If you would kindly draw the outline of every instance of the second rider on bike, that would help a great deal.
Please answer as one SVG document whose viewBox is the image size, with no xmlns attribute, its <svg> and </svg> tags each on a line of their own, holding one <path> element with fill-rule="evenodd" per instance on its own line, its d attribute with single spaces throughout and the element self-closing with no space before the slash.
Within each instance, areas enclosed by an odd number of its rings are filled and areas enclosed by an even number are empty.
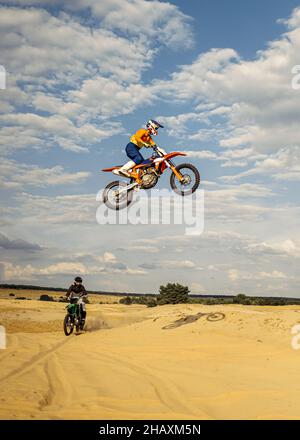
<svg viewBox="0 0 300 440">
<path fill-rule="evenodd" d="M 81 322 L 80 325 L 81 329 L 83 329 L 85 324 L 86 316 L 86 306 L 85 301 L 87 298 L 88 294 L 85 288 L 82 283 L 82 278 L 78 276 L 74 278 L 74 282 L 69 288 L 66 294 L 67 299 L 71 301 L 72 301 L 73 298 L 79 298 L 77 302 L 78 305 L 80 309 Z"/>
</svg>

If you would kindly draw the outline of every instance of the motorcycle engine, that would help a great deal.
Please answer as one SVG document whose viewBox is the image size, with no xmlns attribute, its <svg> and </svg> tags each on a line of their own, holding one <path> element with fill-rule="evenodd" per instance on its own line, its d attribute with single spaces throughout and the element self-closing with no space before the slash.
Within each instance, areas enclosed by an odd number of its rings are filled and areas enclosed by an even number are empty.
<svg viewBox="0 0 300 440">
<path fill-rule="evenodd" d="M 142 188 L 147 189 L 149 189 L 155 186 L 158 180 L 158 177 L 154 169 L 155 168 L 150 167 L 145 170 L 144 171 L 142 177 L 141 175 L 142 184 Z"/>
</svg>

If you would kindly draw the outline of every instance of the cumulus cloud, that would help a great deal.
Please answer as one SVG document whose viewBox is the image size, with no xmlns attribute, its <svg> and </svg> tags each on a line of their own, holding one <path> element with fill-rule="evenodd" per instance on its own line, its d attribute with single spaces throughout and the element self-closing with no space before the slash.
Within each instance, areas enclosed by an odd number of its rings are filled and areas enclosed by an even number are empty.
<svg viewBox="0 0 300 440">
<path fill-rule="evenodd" d="M 0 137 L 0 143 L 3 153 L 11 153 L 18 149 L 30 148 L 34 148 L 38 150 L 45 150 L 49 149 L 49 145 L 59 145 L 62 149 L 76 152 L 87 152 L 89 144 L 94 144 L 115 134 L 122 132 L 121 124 L 105 124 L 102 128 L 98 128 L 92 124 L 86 123 L 79 126 L 75 124 L 68 118 L 62 115 L 41 116 L 34 113 L 11 113 L 13 114 L 0 115 L 0 123 L 3 127 Z M 16 138 L 16 142 L 12 143 L 12 139 Z"/>
<path fill-rule="evenodd" d="M 160 262 L 160 266 L 168 269 L 177 269 L 181 268 L 186 269 L 193 269 L 198 268 L 194 262 L 189 260 L 165 260 L 167 261 L 162 261 Z"/>
<path fill-rule="evenodd" d="M 37 279 L 37 277 L 52 278 L 53 276 L 66 275 L 73 276 L 77 274 L 84 276 L 91 275 L 97 275 L 114 274 L 134 276 L 143 276 L 148 273 L 143 268 L 132 268 L 116 261 L 112 262 L 106 262 L 106 264 L 102 266 L 96 265 L 87 265 L 77 261 L 62 261 L 52 264 L 46 266 L 38 267 L 31 264 L 24 265 L 16 264 L 6 261 L 0 261 L 0 267 L 2 271 L 2 278 L 6 281 L 16 281 Z"/>
<path fill-rule="evenodd" d="M 28 79 L 41 85 L 43 89 L 55 87 L 60 83 L 67 84 L 74 86 L 82 77 L 93 76 L 99 72 L 114 75 L 121 80 L 139 80 L 140 74 L 151 58 L 151 52 L 138 40 L 131 40 L 117 35 L 111 31 L 102 28 L 95 28 L 91 34 L 90 27 L 80 23 L 76 19 L 65 13 L 55 16 L 43 9 L 33 8 L 22 9 L 2 6 L 0 22 L 3 37 L 1 41 L 2 55 L 7 65 L 18 78 Z"/>
<path fill-rule="evenodd" d="M 56 196 L 47 196 L 33 195 L 25 192 L 16 194 L 15 199 L 17 203 L 17 208 L 15 208 L 13 214 L 14 216 L 19 215 L 19 222 L 24 222 L 27 224 L 34 224 L 37 222 L 42 225 L 62 225 L 87 224 L 95 224 L 95 194 L 75 194 Z"/>
<path fill-rule="evenodd" d="M 28 1 L 9 1 L 1 7 L 0 22 L 0 44 L 3 63 L 9 73 L 9 87 L 3 92 L 0 113 L 11 113 L 1 121 L 6 131 L 1 134 L 0 142 L 6 152 L 25 147 L 45 148 L 47 144 L 56 144 L 65 149 L 75 152 L 87 151 L 90 145 L 123 131 L 122 125 L 106 121 L 107 117 L 130 113 L 140 104 L 143 95 L 143 105 L 151 103 L 154 93 L 141 83 L 141 75 L 149 67 L 157 51 L 157 45 L 166 45 L 170 47 L 190 46 L 193 40 L 189 18 L 181 12 L 177 6 L 165 2 L 138 0 L 105 0 L 100 2 L 91 0 L 56 2 L 62 11 L 55 15 L 48 9 L 49 1 Z M 12 134 L 19 139 L 16 144 L 11 145 L 10 140 Z M 24 105 L 30 110 L 25 115 L 20 108 Z M 82 11 L 87 18 L 83 20 Z M 24 8 L 18 6 L 32 6 Z M 48 113 L 46 118 L 44 112 Z"/>
<path fill-rule="evenodd" d="M 84 81 L 80 90 L 77 90 L 70 93 L 71 98 L 82 107 L 88 106 L 90 112 L 100 113 L 101 115 L 108 116 L 125 114 L 130 113 L 142 103 L 145 105 L 152 103 L 154 97 L 152 94 L 151 88 L 143 85 L 144 84 L 134 84 L 124 85 L 115 80 L 101 77 L 97 77 L 97 78 Z M 141 97 L 143 98 L 141 102 Z"/>
<path fill-rule="evenodd" d="M 288 277 L 283 272 L 276 270 L 271 271 L 273 272 L 263 272 L 265 271 L 251 273 L 251 272 L 242 271 L 235 269 L 230 269 L 228 272 L 228 278 L 232 281 L 234 282 L 239 281 L 260 281 L 266 279 L 274 279 L 272 280 L 284 279 Z"/>
<path fill-rule="evenodd" d="M 12 7 L 2 6 L 0 17 L 0 44 L 3 63 L 9 73 L 9 86 L 3 91 L 0 110 L 2 114 L 0 122 L 2 127 L 0 141 L 3 152 L 9 153 L 17 149 L 30 148 L 45 149 L 52 145 L 57 145 L 64 149 L 79 153 L 87 151 L 91 146 L 111 136 L 123 132 L 122 124 L 102 119 L 108 116 L 131 112 L 138 101 L 137 96 L 141 92 L 139 84 L 142 72 L 150 65 L 154 52 L 150 45 L 138 38 L 123 37 L 108 29 L 98 28 L 91 32 L 90 27 L 64 12 L 56 17 L 45 9 Z M 17 142 L 10 142 L 13 137 Z M 28 109 L 24 113 L 24 106 Z"/>
<path fill-rule="evenodd" d="M 199 111 L 170 117 L 169 121 L 173 134 L 183 133 L 188 135 L 190 139 L 201 141 L 214 138 L 221 148 L 225 148 L 231 151 L 217 158 L 224 161 L 224 167 L 236 166 L 244 167 L 260 159 L 258 167 L 254 167 L 254 173 L 263 168 L 265 172 L 272 173 L 272 168 L 268 165 L 279 155 L 281 161 L 285 162 L 283 157 L 296 146 L 300 146 L 299 117 L 300 93 L 291 87 L 292 69 L 295 64 L 299 64 L 298 56 L 300 48 L 300 27 L 298 19 L 300 8 L 294 10 L 290 18 L 284 21 L 289 30 L 278 39 L 269 43 L 267 48 L 258 52 L 254 60 L 242 60 L 237 53 L 231 49 L 214 49 L 199 56 L 192 64 L 182 66 L 172 74 L 169 80 L 162 80 L 155 82 L 161 93 L 172 100 L 187 101 L 201 104 L 198 107 Z M 298 169 L 292 172 L 280 173 L 280 178 L 290 180 L 298 180 Z M 192 121 L 203 127 L 197 129 L 187 130 L 188 124 Z M 241 157 L 234 157 L 233 149 L 239 150 Z M 248 152 L 243 157 L 242 149 Z M 216 131 L 215 120 L 219 124 Z M 270 161 L 265 156 L 271 154 Z M 214 109 L 221 109 L 214 113 Z"/>
<path fill-rule="evenodd" d="M 0 166 L 0 171 L 1 175 L 0 180 L 0 188 L 11 189 L 18 189 L 26 187 L 24 186 L 43 187 L 54 185 L 63 185 L 83 183 L 91 173 L 83 171 L 69 173 L 64 171 L 63 167 L 59 165 L 49 168 L 45 168 L 35 165 L 25 165 L 12 160 L 2 159 Z"/>
<path fill-rule="evenodd" d="M 272 242 L 252 243 L 248 243 L 244 248 L 244 252 L 252 256 L 277 256 L 285 258 L 290 258 L 288 257 L 296 258 L 300 258 L 300 240 L 287 239 L 280 242 Z"/>
<path fill-rule="evenodd" d="M 180 11 L 177 6 L 168 2 L 161 2 L 157 0 L 101 0 L 101 3 L 97 0 L 66 0 L 63 5 L 64 9 L 74 12 L 85 10 L 90 13 L 93 18 L 100 19 L 101 26 L 107 29 L 117 30 L 130 35 L 138 36 L 142 34 L 151 39 L 157 40 L 162 44 L 172 48 L 183 47 L 190 47 L 193 43 L 193 35 L 191 27 L 191 18 Z M 50 5 L 48 0 L 9 0 L 5 3 L 13 5 L 46 7 Z M 61 6 L 60 0 L 52 0 L 51 3 Z"/>
<path fill-rule="evenodd" d="M 271 177 L 276 180 L 291 181 L 300 181 L 300 146 L 296 146 L 292 147 L 283 148 L 273 154 L 266 156 L 261 160 L 256 161 L 253 168 L 236 175 L 222 176 L 223 181 L 233 181 L 242 178 L 255 175 L 266 175 Z"/>
</svg>

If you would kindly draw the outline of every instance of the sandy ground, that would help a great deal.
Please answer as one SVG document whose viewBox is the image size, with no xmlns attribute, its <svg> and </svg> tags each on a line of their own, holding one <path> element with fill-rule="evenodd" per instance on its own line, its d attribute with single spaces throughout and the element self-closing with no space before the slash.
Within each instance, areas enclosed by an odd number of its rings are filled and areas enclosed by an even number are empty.
<svg viewBox="0 0 300 440">
<path fill-rule="evenodd" d="M 66 304 L 8 299 L 0 299 L 0 324 L 5 325 L 8 333 L 7 350 L 0 350 L 0 419 L 236 419 L 300 419 L 300 386 L 299 382 L 300 352 L 291 348 L 291 327 L 300 321 L 300 306 L 273 307 L 179 305 L 148 308 L 138 305 L 125 306 L 118 304 L 88 304 L 88 331 L 83 334 L 66 337 L 61 329 Z"/>
</svg>

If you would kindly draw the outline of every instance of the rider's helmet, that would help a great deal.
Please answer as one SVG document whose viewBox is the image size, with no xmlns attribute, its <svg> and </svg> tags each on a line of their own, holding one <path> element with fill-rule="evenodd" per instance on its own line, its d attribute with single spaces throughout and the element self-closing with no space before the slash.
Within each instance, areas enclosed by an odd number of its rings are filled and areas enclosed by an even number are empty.
<svg viewBox="0 0 300 440">
<path fill-rule="evenodd" d="M 155 136 L 158 134 L 158 128 L 163 128 L 163 126 L 158 122 L 154 120 L 150 119 L 147 123 L 146 125 L 148 129 L 149 129 L 151 134 Z"/>
<path fill-rule="evenodd" d="M 74 280 L 76 281 L 74 282 L 81 283 L 82 283 L 82 278 L 78 276 L 77 277 L 76 276 Z"/>
</svg>

